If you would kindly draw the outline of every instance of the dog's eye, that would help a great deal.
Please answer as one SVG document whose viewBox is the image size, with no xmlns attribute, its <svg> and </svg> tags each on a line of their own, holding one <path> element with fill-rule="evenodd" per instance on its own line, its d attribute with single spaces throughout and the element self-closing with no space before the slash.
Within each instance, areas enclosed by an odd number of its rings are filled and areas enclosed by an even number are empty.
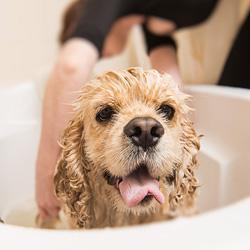
<svg viewBox="0 0 250 250">
<path fill-rule="evenodd" d="M 102 110 L 97 114 L 96 118 L 98 122 L 105 122 L 111 119 L 114 113 L 115 113 L 113 109 L 112 108 L 108 106 L 109 107 L 107 107 Z"/>
<path fill-rule="evenodd" d="M 175 112 L 174 108 L 170 107 L 172 106 L 166 105 L 162 105 L 158 108 L 158 112 L 162 114 L 163 114 L 164 118 L 169 119 L 167 120 L 172 120 L 173 117 Z"/>
</svg>

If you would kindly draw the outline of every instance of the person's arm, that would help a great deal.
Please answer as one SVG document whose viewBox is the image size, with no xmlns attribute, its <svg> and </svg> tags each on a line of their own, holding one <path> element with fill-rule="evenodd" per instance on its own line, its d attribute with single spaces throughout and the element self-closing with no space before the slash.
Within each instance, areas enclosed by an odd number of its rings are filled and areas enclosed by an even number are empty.
<svg viewBox="0 0 250 250">
<path fill-rule="evenodd" d="M 70 104 L 78 97 L 78 94 L 73 92 L 80 90 L 80 89 L 88 79 L 93 67 L 98 59 L 98 52 L 95 46 L 86 40 L 78 38 L 69 39 L 63 46 L 53 71 L 48 82 L 43 102 L 42 125 L 42 129 L 36 165 L 36 199 L 40 215 L 46 219 L 50 219 L 56 217 L 60 209 L 60 204 L 54 193 L 53 178 L 56 164 L 60 153 L 60 149 L 57 142 L 60 141 L 63 131 L 67 124 L 74 114 L 73 108 Z"/>
</svg>

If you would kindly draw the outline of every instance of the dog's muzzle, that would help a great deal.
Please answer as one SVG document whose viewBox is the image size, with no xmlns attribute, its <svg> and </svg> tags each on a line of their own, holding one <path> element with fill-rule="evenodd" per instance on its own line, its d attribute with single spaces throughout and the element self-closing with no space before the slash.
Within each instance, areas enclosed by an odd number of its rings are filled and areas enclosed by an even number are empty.
<svg viewBox="0 0 250 250">
<path fill-rule="evenodd" d="M 114 176 L 108 171 L 104 172 L 104 177 L 107 181 L 109 185 L 115 186 L 119 191 L 127 207 L 131 208 L 139 204 L 141 205 L 145 205 L 149 204 L 153 197 L 161 204 L 164 204 L 165 200 L 164 196 L 159 188 L 159 178 L 153 178 L 149 173 L 147 164 L 148 163 L 144 162 L 137 165 L 134 170 L 125 176 Z M 125 135 L 129 138 L 134 146 L 142 148 L 145 153 L 150 147 L 154 147 L 158 142 L 164 133 L 164 129 L 160 122 L 153 118 L 149 117 L 138 117 L 133 119 L 125 126 L 123 130 Z"/>
<path fill-rule="evenodd" d="M 145 152 L 149 147 L 152 147 L 156 145 L 161 137 L 164 133 L 164 129 L 160 122 L 159 123 L 156 119 L 149 117 L 139 117 L 132 119 L 124 128 L 124 132 L 126 136 L 130 138 L 134 145 L 142 147 Z"/>
</svg>

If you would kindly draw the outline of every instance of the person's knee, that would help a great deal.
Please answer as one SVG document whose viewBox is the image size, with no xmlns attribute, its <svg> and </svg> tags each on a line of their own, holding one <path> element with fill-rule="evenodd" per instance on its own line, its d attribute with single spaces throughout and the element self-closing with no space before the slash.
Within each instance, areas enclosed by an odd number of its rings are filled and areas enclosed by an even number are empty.
<svg viewBox="0 0 250 250">
<path fill-rule="evenodd" d="M 168 35 L 172 33 L 176 28 L 176 24 L 170 20 L 168 20 L 156 17 L 149 17 L 146 23 L 147 29 L 151 32 L 156 35 Z"/>
</svg>

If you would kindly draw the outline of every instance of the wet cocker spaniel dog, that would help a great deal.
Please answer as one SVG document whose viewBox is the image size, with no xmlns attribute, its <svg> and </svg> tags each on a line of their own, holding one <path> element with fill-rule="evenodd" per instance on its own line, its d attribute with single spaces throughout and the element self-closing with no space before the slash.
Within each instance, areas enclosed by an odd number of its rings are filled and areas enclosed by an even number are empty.
<svg viewBox="0 0 250 250">
<path fill-rule="evenodd" d="M 54 182 L 56 193 L 63 205 L 70 227 L 75 228 L 99 228 L 109 226 L 133 225 L 147 222 L 165 220 L 181 214 L 192 214 L 196 212 L 195 203 L 197 181 L 194 175 L 194 169 L 198 168 L 197 155 L 199 148 L 199 138 L 187 116 L 190 109 L 186 104 L 188 96 L 180 92 L 177 85 L 170 75 L 161 75 L 156 71 L 152 70 L 146 71 L 140 68 L 131 68 L 127 70 L 105 72 L 95 77 L 82 87 L 79 98 L 74 102 L 76 114 L 65 130 L 61 143 L 62 153 L 55 172 Z"/>
</svg>

